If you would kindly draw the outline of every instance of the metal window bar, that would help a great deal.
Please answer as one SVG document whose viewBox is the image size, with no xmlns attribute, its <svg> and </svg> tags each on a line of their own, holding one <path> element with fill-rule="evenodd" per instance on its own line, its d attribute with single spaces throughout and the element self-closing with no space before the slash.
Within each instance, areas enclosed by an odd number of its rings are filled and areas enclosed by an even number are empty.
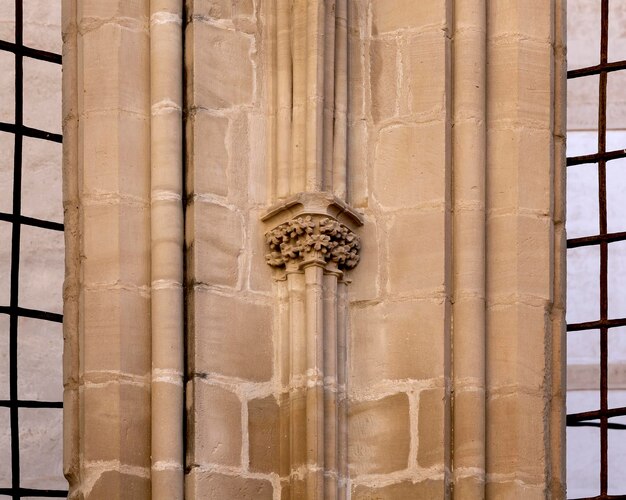
<svg viewBox="0 0 626 500">
<path fill-rule="evenodd" d="M 595 75 L 599 75 L 598 132 L 597 153 L 567 158 L 567 165 L 597 164 L 598 172 L 599 234 L 591 236 L 569 239 L 566 248 L 573 248 L 597 245 L 600 249 L 600 301 L 599 320 L 567 325 L 567 331 L 600 330 L 600 408 L 596 410 L 566 415 L 566 426 L 576 427 L 585 426 L 600 428 L 600 492 L 597 496 L 581 498 L 574 500 L 591 500 L 626 499 L 626 494 L 608 495 L 608 429 L 626 429 L 626 425 L 608 421 L 612 418 L 626 415 L 626 407 L 608 408 L 608 335 L 611 328 L 626 326 L 626 318 L 609 319 L 608 312 L 608 245 L 613 242 L 626 241 L 626 232 L 607 233 L 607 207 L 606 166 L 607 162 L 626 157 L 626 150 L 606 151 L 607 111 L 607 74 L 614 71 L 626 70 L 626 61 L 608 62 L 609 0 L 601 0 L 601 19 L 600 64 L 567 72 L 567 78 L 571 79 Z"/>
<path fill-rule="evenodd" d="M 10 304 L 0 306 L 0 314 L 9 315 L 9 400 L 0 400 L 0 407 L 9 408 L 10 419 L 12 483 L 10 488 L 0 488 L 0 495 L 7 495 L 15 499 L 26 497 L 66 497 L 68 492 L 64 490 L 22 488 L 20 481 L 19 408 L 52 408 L 61 409 L 64 404 L 60 401 L 36 401 L 19 399 L 18 390 L 18 321 L 20 317 L 32 318 L 59 323 L 63 321 L 63 315 L 44 311 L 22 308 L 18 303 L 21 226 L 33 226 L 55 231 L 63 231 L 63 224 L 24 216 L 21 213 L 22 172 L 22 149 L 24 136 L 59 143 L 63 142 L 61 135 L 25 126 L 23 120 L 23 61 L 25 57 L 60 65 L 62 61 L 61 55 L 23 46 L 23 0 L 15 0 L 15 42 L 0 40 L 0 51 L 11 52 L 15 57 L 15 116 L 14 123 L 0 123 L 0 131 L 14 134 L 14 157 L 12 213 L 0 213 L 0 220 L 12 223 L 11 249 Z"/>
</svg>

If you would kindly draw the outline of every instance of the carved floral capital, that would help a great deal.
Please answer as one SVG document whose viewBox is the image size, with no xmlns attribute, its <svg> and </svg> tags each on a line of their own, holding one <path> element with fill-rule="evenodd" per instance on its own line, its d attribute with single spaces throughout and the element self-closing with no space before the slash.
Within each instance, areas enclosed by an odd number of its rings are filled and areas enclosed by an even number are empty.
<svg viewBox="0 0 626 500">
<path fill-rule="evenodd" d="M 346 226 L 331 217 L 312 215 L 303 215 L 283 223 L 266 233 L 266 240 L 270 251 L 266 256 L 267 263 L 274 267 L 283 267 L 292 262 L 302 264 L 310 260 L 314 260 L 328 263 L 335 263 L 338 269 L 352 269 L 359 263 L 360 238 Z"/>
</svg>

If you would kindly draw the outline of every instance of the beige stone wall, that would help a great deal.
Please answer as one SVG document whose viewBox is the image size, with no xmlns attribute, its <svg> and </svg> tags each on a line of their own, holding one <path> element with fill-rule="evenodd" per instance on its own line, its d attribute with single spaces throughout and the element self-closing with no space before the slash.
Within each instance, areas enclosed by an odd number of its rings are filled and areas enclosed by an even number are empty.
<svg viewBox="0 0 626 500">
<path fill-rule="evenodd" d="M 157 298 L 163 286 L 174 296 L 183 287 L 176 259 L 157 283 L 159 244 L 170 240 L 172 255 L 184 255 L 174 226 L 165 238 L 158 220 L 179 224 L 176 159 L 159 163 L 159 144 L 183 145 L 177 134 L 154 134 L 164 108 L 174 124 L 179 108 L 154 99 L 159 77 L 155 26 L 167 21 L 185 26 L 185 163 L 186 425 L 185 494 L 188 498 L 515 498 L 563 497 L 562 317 L 563 313 L 563 2 L 478 2 L 378 0 L 283 2 L 243 0 L 188 0 L 184 21 L 174 11 L 155 17 L 153 2 L 70 2 L 66 10 L 65 155 L 68 236 L 66 302 L 66 424 L 66 467 L 75 497 L 158 496 L 161 484 L 181 485 L 182 461 L 149 458 L 157 450 L 176 450 L 180 434 L 173 411 L 164 425 L 169 389 L 173 408 L 180 408 L 181 309 Z M 356 232 L 363 246 L 357 268 L 324 253 L 329 246 L 305 250 L 297 230 L 323 242 L 321 226 L 330 223 L 347 238 Z M 269 267 L 264 232 L 275 229 L 268 239 L 302 245 L 289 255 L 274 242 Z M 169 165 L 170 185 L 156 189 L 157 165 Z M 158 354 L 173 352 L 171 364 Z M 171 212 L 159 219 L 161 204 Z"/>
<path fill-rule="evenodd" d="M 275 371 L 272 282 L 269 268 L 265 263 L 260 217 L 266 203 L 265 134 L 265 64 L 262 25 L 262 3 L 250 1 L 195 1 L 187 5 L 185 72 L 187 76 L 186 140 L 187 150 L 187 211 L 186 240 L 187 256 L 188 344 L 187 403 L 188 419 L 186 492 L 189 498 L 233 497 L 271 499 L 278 488 L 278 407 L 274 396 Z"/>
</svg>

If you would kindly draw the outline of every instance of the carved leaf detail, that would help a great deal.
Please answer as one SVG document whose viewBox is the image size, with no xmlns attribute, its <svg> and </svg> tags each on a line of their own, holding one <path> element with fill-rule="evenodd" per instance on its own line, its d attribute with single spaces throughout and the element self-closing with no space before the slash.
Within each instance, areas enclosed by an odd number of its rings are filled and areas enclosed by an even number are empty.
<svg viewBox="0 0 626 500">
<path fill-rule="evenodd" d="M 348 227 L 331 218 L 324 218 L 317 220 L 308 215 L 297 218 L 282 224 L 266 233 L 266 242 L 270 251 L 266 256 L 267 263 L 274 267 L 282 267 L 290 261 L 294 261 L 315 254 L 317 258 L 322 258 L 327 262 L 334 261 L 339 268 L 352 269 L 359 263 L 360 239 Z"/>
</svg>

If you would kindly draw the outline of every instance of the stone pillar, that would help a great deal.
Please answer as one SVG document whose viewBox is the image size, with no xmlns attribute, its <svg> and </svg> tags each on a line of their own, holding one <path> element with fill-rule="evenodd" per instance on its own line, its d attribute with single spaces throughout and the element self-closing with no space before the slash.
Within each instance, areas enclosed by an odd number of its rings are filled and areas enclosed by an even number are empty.
<svg viewBox="0 0 626 500">
<path fill-rule="evenodd" d="M 175 0 L 67 1 L 63 3 L 64 61 L 64 191 L 67 268 L 65 290 L 65 473 L 69 480 L 71 498 L 182 498 L 183 475 L 182 436 L 183 307 L 182 294 L 182 64 L 181 3 Z"/>
</svg>

